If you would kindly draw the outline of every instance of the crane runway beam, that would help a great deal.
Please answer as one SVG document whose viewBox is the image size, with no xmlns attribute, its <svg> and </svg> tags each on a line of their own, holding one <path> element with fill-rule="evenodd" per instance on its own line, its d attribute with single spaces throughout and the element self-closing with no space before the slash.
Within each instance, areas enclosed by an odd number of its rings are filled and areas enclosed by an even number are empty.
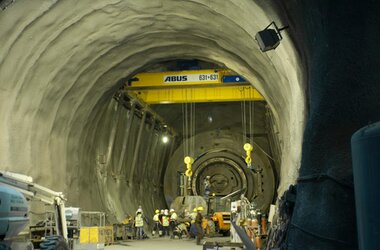
<svg viewBox="0 0 380 250">
<path fill-rule="evenodd" d="M 181 71 L 159 72 L 154 73 L 150 72 L 140 73 L 129 79 L 126 83 L 124 89 L 128 95 L 135 96 L 146 104 L 184 103 L 207 102 L 221 102 L 244 101 L 264 101 L 263 96 L 243 77 L 227 69 L 209 69 L 207 70 L 193 70 Z"/>
<path fill-rule="evenodd" d="M 127 91 L 127 94 L 132 94 L 147 104 L 159 104 L 182 103 L 218 102 L 246 101 L 263 101 L 265 100 L 261 94 L 257 90 L 250 86 L 229 86 L 231 87 L 208 88 L 174 89 L 157 89 L 134 91 Z"/>
</svg>

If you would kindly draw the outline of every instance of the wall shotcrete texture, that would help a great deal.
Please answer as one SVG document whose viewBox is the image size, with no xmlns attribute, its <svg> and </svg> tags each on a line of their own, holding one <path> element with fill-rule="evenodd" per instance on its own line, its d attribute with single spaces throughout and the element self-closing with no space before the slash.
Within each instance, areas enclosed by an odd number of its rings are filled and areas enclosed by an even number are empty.
<svg viewBox="0 0 380 250">
<path fill-rule="evenodd" d="M 123 130 L 128 118 L 128 111 L 118 108 L 111 103 L 112 96 L 121 86 L 118 79 L 125 78 L 158 62 L 170 59 L 196 58 L 224 65 L 244 76 L 265 96 L 278 123 L 283 151 L 280 189 L 284 190 L 297 178 L 304 122 L 304 92 L 301 82 L 303 76 L 295 49 L 287 35 L 279 48 L 266 54 L 261 53 L 254 38 L 254 34 L 273 20 L 277 20 L 276 16 L 269 16 L 253 1 L 190 1 L 158 0 L 122 1 L 118 0 L 96 1 L 25 1 L 19 0 L 0 13 L 0 115 L 0 158 L 1 168 L 33 176 L 38 183 L 63 192 L 67 195 L 69 205 L 95 210 L 108 211 L 110 220 L 120 220 L 127 213 L 133 213 L 140 202 L 148 210 L 165 205 L 161 187 L 165 166 L 164 153 L 171 151 L 158 144 L 158 134 L 149 135 L 149 125 L 144 129 L 142 145 L 154 144 L 155 148 L 147 158 L 142 152 L 135 170 L 139 172 L 144 159 L 150 162 L 144 171 L 148 178 L 132 178 L 131 184 L 126 181 L 130 173 L 132 153 L 139 125 L 139 119 L 135 119 L 128 142 L 123 142 Z M 127 154 L 122 165 L 125 178 L 116 178 L 111 170 L 118 164 L 123 146 L 127 147 Z M 113 132 L 116 136 L 110 155 L 109 149 Z M 150 187 L 153 180 L 156 186 Z"/>
<path fill-rule="evenodd" d="M 350 138 L 352 133 L 366 124 L 380 120 L 379 47 L 380 2 L 373 0 L 320 0 L 316 1 L 214 0 L 124 0 L 82 1 L 17 0 L 0 14 L 0 168 L 33 176 L 37 183 L 65 193 L 68 198 L 68 205 L 107 212 L 109 221 L 119 221 L 128 213 L 132 214 L 140 203 L 147 212 L 166 205 L 162 186 L 168 158 L 173 151 L 173 145 L 161 145 L 160 134 L 148 123 L 142 127 L 141 147 L 137 155 L 137 164 L 132 172 L 134 152 L 142 117 L 137 115 L 133 120 L 128 138 L 125 130 L 134 115 L 111 98 L 121 86 L 120 80 L 162 61 L 180 59 L 195 58 L 226 66 L 244 76 L 263 94 L 271 109 L 278 127 L 282 153 L 281 160 L 279 194 L 296 181 L 301 161 L 300 180 L 297 189 L 297 200 L 289 232 L 287 249 L 357 249 L 354 198 L 351 167 Z M 267 26 L 274 19 L 280 26 L 290 24 L 279 47 L 274 51 L 261 53 L 254 38 L 256 32 Z"/>
</svg>

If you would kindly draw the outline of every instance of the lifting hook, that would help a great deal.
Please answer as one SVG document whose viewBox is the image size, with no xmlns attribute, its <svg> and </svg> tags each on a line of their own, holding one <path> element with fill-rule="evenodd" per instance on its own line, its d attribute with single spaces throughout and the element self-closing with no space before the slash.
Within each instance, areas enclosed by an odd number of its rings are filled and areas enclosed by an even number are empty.
<svg viewBox="0 0 380 250">
<path fill-rule="evenodd" d="M 187 171 L 186 169 L 185 175 L 188 177 L 191 177 L 192 175 L 192 165 L 194 161 L 194 159 L 192 157 L 188 156 L 187 155 L 184 159 L 184 163 L 186 164 Z"/>
<path fill-rule="evenodd" d="M 253 151 L 253 147 L 250 143 L 246 143 L 245 145 L 244 143 L 244 150 L 246 151 L 246 155 L 245 162 L 246 162 L 248 167 L 251 167 L 252 160 L 251 155 L 252 149 Z"/>
</svg>

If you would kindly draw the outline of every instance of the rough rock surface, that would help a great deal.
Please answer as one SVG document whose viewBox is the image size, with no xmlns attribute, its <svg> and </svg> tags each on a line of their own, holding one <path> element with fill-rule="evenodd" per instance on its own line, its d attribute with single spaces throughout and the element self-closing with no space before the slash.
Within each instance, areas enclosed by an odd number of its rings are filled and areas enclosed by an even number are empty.
<svg viewBox="0 0 380 250">
<path fill-rule="evenodd" d="M 64 192 L 68 195 L 70 205 L 78 205 L 85 208 L 101 209 L 105 206 L 118 211 L 114 214 L 119 220 L 124 213 L 133 211 L 141 198 L 138 190 L 149 187 L 150 179 L 127 185 L 122 181 L 98 176 L 100 171 L 96 160 L 106 155 L 112 126 L 117 126 L 112 117 L 111 96 L 120 86 L 119 80 L 143 69 L 156 62 L 171 59 L 197 58 L 223 64 L 241 74 L 256 86 L 268 101 L 278 122 L 283 150 L 282 165 L 282 180 L 280 189 L 284 189 L 295 180 L 300 159 L 302 136 L 304 124 L 304 92 L 300 81 L 303 76 L 299 66 L 296 52 L 288 36 L 276 50 L 265 54 L 260 52 L 254 37 L 257 31 L 265 27 L 275 16 L 266 16 L 265 11 L 252 1 L 216 1 L 202 0 L 195 1 L 160 0 L 122 1 L 118 0 L 96 1 L 25 1 L 19 0 L 0 13 L 0 103 L 0 159 L 1 168 L 31 175 L 39 183 Z M 155 192 L 148 188 L 143 196 L 160 196 L 159 183 Z M 122 142 L 116 142 L 114 148 L 122 149 Z M 152 201 L 146 206 L 163 206 Z M 123 172 L 128 173 L 129 164 Z M 122 111 L 117 111 L 120 116 L 124 115 Z M 93 184 L 99 182 L 99 189 Z"/>
</svg>

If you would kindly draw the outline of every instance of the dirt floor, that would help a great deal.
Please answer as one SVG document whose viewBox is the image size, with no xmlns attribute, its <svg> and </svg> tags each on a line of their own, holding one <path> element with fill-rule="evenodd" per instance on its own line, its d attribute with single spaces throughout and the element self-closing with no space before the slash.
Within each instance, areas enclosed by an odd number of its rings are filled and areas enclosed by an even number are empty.
<svg viewBox="0 0 380 250">
<path fill-rule="evenodd" d="M 138 240 L 132 240 L 120 242 L 119 244 L 115 244 L 111 246 L 108 246 L 104 249 L 109 250 L 114 250 L 135 249 L 142 249 L 165 250 L 175 250 L 179 249 L 183 250 L 198 249 L 203 249 L 203 246 L 197 245 L 195 239 L 184 239 L 178 240 L 180 239 L 158 238 L 149 239 L 143 240 L 136 241 Z M 215 241 L 220 242 L 229 240 L 229 237 L 225 238 L 207 238 L 203 239 L 202 243 L 205 241 Z M 218 248 L 221 250 L 231 249 L 228 247 Z"/>
</svg>

